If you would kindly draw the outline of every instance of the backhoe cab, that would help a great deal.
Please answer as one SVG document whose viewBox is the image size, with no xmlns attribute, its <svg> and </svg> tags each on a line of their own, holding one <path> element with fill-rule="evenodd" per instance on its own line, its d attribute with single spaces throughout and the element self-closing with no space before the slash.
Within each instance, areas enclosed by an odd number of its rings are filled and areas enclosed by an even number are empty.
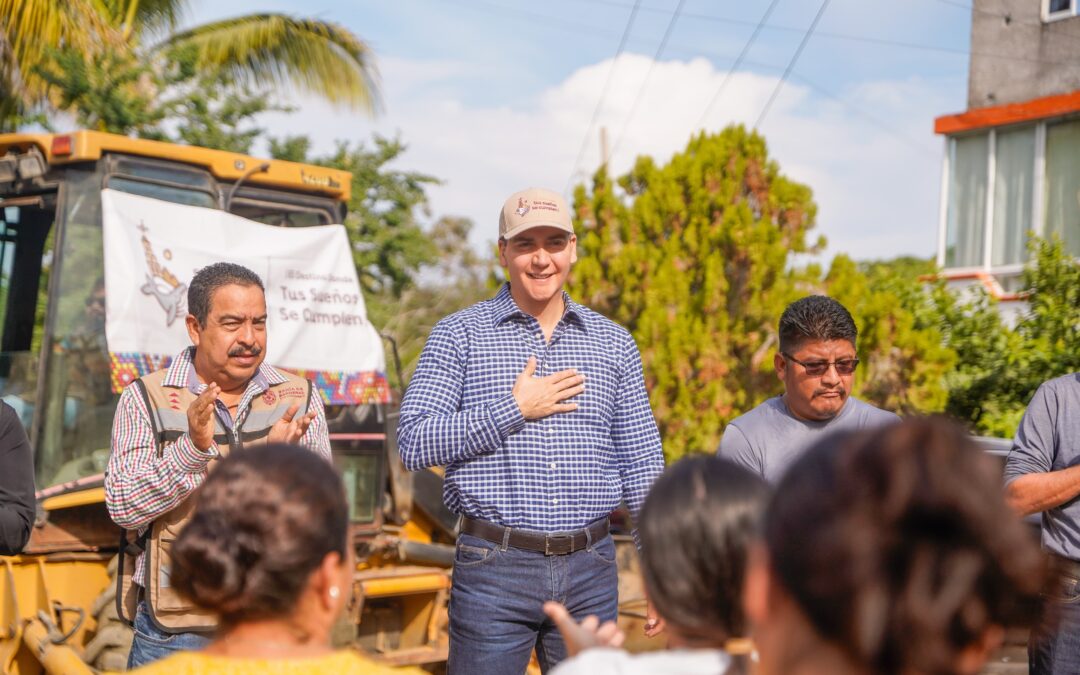
<svg viewBox="0 0 1080 675">
<path fill-rule="evenodd" d="M 4 558 L 0 591 L 0 668 L 5 674 L 74 673 L 123 668 L 130 643 L 130 629 L 117 619 L 111 579 L 121 532 L 105 513 L 103 475 L 108 459 L 112 418 L 118 399 L 105 332 L 106 293 L 101 191 L 109 189 L 178 204 L 228 211 L 245 218 L 281 228 L 343 223 L 352 183 L 350 174 L 332 169 L 87 131 L 66 134 L 0 134 L 0 399 L 15 408 L 34 446 L 39 509 L 31 541 L 23 555 Z M 403 470 L 394 444 L 397 410 L 388 400 L 328 408 L 333 454 L 346 482 L 359 560 L 350 620 L 339 638 L 388 663 L 436 664 L 446 659 L 446 603 L 454 522 L 441 504 L 441 480 L 436 473 L 409 475 Z M 139 260 L 109 260 L 108 265 L 139 265 Z"/>
</svg>

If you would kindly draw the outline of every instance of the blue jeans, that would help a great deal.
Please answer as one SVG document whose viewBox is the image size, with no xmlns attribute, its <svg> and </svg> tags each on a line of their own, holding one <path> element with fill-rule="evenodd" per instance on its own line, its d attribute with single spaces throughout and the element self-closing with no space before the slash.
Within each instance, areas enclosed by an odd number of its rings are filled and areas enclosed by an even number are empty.
<svg viewBox="0 0 1080 675">
<path fill-rule="evenodd" d="M 566 648 L 558 631 L 542 611 L 543 602 L 550 600 L 561 602 L 578 621 L 591 614 L 605 621 L 617 619 L 618 585 L 614 543 L 610 535 L 592 544 L 587 549 L 559 556 L 504 546 L 462 533 L 457 542 L 449 609 L 450 627 L 450 648 L 447 669 L 448 675 L 520 675 L 525 672 L 534 647 L 543 673 L 567 657 Z"/>
<path fill-rule="evenodd" d="M 166 633 L 157 628 L 150 617 L 145 601 L 139 601 L 134 624 L 134 636 L 127 666 L 129 670 L 154 662 L 181 651 L 193 651 L 200 650 L 210 643 L 210 636 L 200 633 Z"/>
<path fill-rule="evenodd" d="M 1075 573 L 1066 573 L 1060 578 L 1057 588 L 1043 595 L 1045 606 L 1042 618 L 1032 630 L 1029 640 L 1029 672 L 1033 675 L 1075 675 L 1080 672 L 1080 580 Z"/>
</svg>

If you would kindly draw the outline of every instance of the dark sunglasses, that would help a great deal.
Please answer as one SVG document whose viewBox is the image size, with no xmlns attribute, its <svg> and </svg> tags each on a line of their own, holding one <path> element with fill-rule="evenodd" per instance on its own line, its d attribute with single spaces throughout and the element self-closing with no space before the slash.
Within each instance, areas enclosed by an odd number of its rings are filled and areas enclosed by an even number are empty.
<svg viewBox="0 0 1080 675">
<path fill-rule="evenodd" d="M 798 360 L 786 353 L 780 352 L 784 357 L 802 366 L 805 370 L 806 374 L 812 377 L 817 377 L 825 374 L 828 370 L 830 366 L 835 366 L 837 373 L 841 375 L 851 375 L 855 370 L 859 363 L 859 359 L 844 359 L 832 362 L 826 361 L 816 361 L 806 362 Z"/>
</svg>

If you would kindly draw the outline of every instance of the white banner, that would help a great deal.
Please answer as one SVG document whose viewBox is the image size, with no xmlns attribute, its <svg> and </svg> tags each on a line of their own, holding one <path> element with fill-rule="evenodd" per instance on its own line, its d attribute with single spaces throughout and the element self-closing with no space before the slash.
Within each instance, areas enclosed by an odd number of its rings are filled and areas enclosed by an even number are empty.
<svg viewBox="0 0 1080 675">
<path fill-rule="evenodd" d="M 226 261 L 241 264 L 258 274 L 265 284 L 268 314 L 266 363 L 303 374 L 314 381 L 329 403 L 356 403 L 387 399 L 384 353 L 378 333 L 368 321 L 345 229 L 342 225 L 290 228 L 265 225 L 219 210 L 178 204 L 106 189 L 102 193 L 106 289 L 106 337 L 113 360 L 114 385 L 124 385 L 147 370 L 148 357 L 172 357 L 191 344 L 185 327 L 187 287 L 196 271 L 212 263 Z"/>
</svg>

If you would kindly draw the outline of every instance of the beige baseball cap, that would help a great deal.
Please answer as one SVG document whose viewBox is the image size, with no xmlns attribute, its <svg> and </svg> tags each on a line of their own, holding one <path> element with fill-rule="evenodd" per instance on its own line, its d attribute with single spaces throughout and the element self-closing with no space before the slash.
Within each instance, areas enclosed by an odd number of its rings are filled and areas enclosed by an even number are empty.
<svg viewBox="0 0 1080 675">
<path fill-rule="evenodd" d="M 513 194 L 505 202 L 500 213 L 499 224 L 499 235 L 501 239 L 509 239 L 531 228 L 542 226 L 554 227 L 574 234 L 570 211 L 562 196 L 552 191 L 539 188 L 530 188 Z"/>
</svg>

